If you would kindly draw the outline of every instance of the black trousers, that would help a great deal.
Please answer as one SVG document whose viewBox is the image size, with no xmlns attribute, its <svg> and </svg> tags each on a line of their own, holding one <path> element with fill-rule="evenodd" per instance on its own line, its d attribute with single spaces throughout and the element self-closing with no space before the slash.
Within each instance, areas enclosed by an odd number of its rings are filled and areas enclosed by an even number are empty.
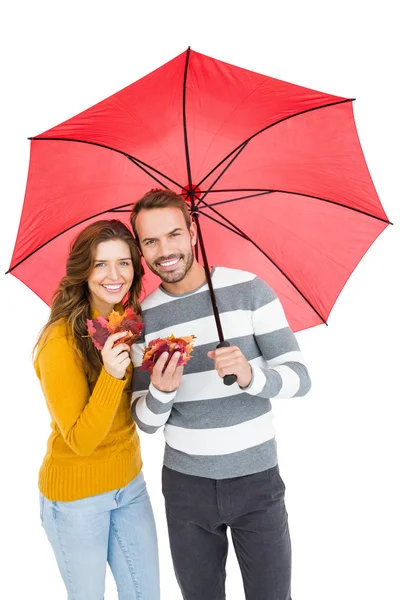
<svg viewBox="0 0 400 600">
<path fill-rule="evenodd" d="M 222 480 L 216 480 L 188 475 L 163 467 L 163 490 L 171 551 L 175 572 L 184 600 L 225 600 L 225 568 L 228 549 L 227 526 L 231 529 L 232 540 L 242 575 L 246 600 L 291 600 L 291 547 L 287 516 L 284 499 L 285 487 L 277 467 L 252 475 Z"/>
</svg>

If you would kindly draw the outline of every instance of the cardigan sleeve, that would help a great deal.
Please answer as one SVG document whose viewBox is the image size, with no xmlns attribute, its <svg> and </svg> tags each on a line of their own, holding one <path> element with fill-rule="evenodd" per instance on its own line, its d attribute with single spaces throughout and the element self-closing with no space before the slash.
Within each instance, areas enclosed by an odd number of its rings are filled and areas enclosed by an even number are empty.
<svg viewBox="0 0 400 600">
<path fill-rule="evenodd" d="M 103 367 L 91 394 L 87 377 L 75 355 L 70 341 L 66 337 L 52 338 L 40 349 L 35 362 L 35 366 L 46 400 L 49 411 L 66 443 L 77 454 L 81 456 L 89 456 L 99 445 L 108 433 L 114 418 L 124 390 L 126 379 L 119 380 L 108 374 Z"/>
</svg>

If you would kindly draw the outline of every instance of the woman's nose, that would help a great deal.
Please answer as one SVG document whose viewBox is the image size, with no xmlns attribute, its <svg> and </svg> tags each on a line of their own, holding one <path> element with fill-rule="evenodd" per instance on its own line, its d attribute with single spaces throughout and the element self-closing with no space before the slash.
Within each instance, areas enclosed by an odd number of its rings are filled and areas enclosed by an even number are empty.
<svg viewBox="0 0 400 600">
<path fill-rule="evenodd" d="M 107 275 L 109 279 L 116 281 L 119 279 L 119 271 L 117 266 L 115 265 L 109 265 L 108 271 Z"/>
</svg>

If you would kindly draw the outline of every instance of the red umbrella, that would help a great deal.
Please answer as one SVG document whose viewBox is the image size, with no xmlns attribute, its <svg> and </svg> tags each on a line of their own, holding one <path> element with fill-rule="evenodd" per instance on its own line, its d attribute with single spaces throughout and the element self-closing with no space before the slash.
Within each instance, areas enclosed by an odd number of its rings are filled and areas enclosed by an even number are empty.
<svg viewBox="0 0 400 600">
<path fill-rule="evenodd" d="M 47 303 L 64 272 L 66 256 L 72 239 L 92 220 L 118 217 L 127 223 L 132 203 L 153 187 L 167 187 L 187 197 L 198 226 L 211 263 L 252 271 L 271 284 L 281 299 L 290 325 L 295 332 L 325 322 L 340 292 L 361 258 L 389 222 L 377 195 L 362 152 L 354 121 L 352 100 L 323 93 L 278 80 L 219 61 L 188 49 L 182 54 L 143 78 L 76 116 L 31 139 L 31 157 L 24 205 L 14 251 L 9 270 Z M 157 279 L 147 273 L 146 293 L 157 285 Z"/>
</svg>

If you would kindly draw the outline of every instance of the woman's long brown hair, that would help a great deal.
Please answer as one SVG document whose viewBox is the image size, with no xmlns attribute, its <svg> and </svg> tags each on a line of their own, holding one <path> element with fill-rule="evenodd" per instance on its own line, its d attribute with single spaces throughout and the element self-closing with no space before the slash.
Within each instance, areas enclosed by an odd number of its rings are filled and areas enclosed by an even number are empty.
<svg viewBox="0 0 400 600">
<path fill-rule="evenodd" d="M 102 362 L 100 353 L 94 346 L 92 341 L 88 335 L 87 319 L 92 319 L 89 290 L 87 280 L 93 268 L 96 249 L 99 243 L 114 240 L 121 240 L 129 246 L 134 272 L 134 276 L 129 295 L 124 307 L 130 307 L 138 314 L 142 313 L 138 298 L 142 289 L 142 279 L 144 271 L 140 256 L 135 239 L 129 229 L 120 220 L 102 220 L 91 224 L 78 235 L 71 248 L 66 265 L 66 273 L 53 296 L 49 320 L 40 333 L 38 341 L 35 346 L 34 352 L 38 350 L 38 345 L 43 341 L 51 326 L 58 321 L 64 320 L 68 330 L 72 335 L 74 351 L 82 361 L 89 379 L 94 382 L 100 373 Z"/>
</svg>

